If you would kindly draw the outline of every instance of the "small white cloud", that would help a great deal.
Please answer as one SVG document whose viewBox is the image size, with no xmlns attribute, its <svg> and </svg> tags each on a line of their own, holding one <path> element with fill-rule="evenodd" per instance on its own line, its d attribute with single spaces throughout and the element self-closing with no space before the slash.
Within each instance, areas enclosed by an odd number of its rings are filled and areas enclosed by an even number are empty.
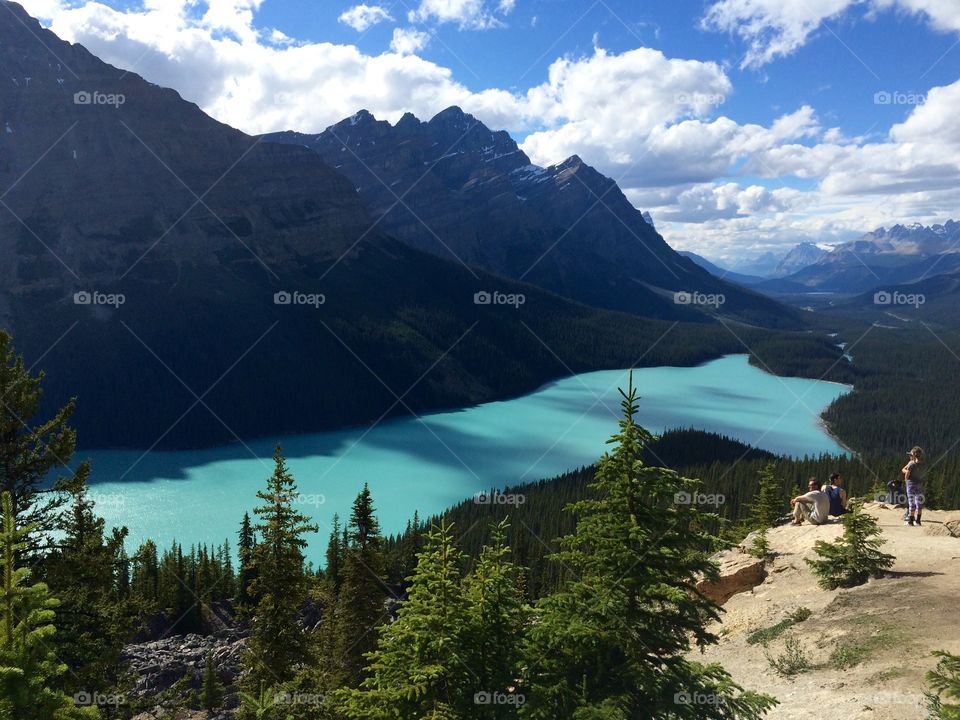
<svg viewBox="0 0 960 720">
<path fill-rule="evenodd" d="M 462 29 L 486 29 L 500 27 L 505 25 L 488 6 L 486 0 L 420 0 L 419 6 L 408 13 L 409 22 L 423 22 L 434 21 L 438 23 L 455 23 Z M 497 11 L 505 15 L 512 11 L 516 0 L 501 0 L 497 6 Z"/>
<path fill-rule="evenodd" d="M 343 13 L 338 17 L 338 21 L 349 26 L 359 32 L 364 32 L 369 28 L 381 22 L 394 20 L 388 10 L 381 6 L 377 5 L 372 6 L 364 4 L 360 4 L 351 8 Z"/>
<path fill-rule="evenodd" d="M 429 33 L 420 31 L 413 28 L 394 28 L 390 49 L 399 54 L 404 55 L 414 54 L 426 48 L 429 43 L 431 37 Z"/>
<path fill-rule="evenodd" d="M 270 41 L 277 45 L 290 45 L 294 43 L 294 40 L 278 29 L 272 29 L 269 35 Z"/>
</svg>

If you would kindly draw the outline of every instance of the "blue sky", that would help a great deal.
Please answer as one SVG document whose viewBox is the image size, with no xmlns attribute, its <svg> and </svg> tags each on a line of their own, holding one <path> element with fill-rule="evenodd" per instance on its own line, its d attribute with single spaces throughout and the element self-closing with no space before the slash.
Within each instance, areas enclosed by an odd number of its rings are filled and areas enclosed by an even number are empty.
<svg viewBox="0 0 960 720">
<path fill-rule="evenodd" d="M 457 103 L 492 127 L 509 129 L 536 164 L 559 162 L 574 152 L 618 180 L 636 206 L 651 211 L 669 242 L 723 259 L 785 247 L 802 240 L 831 244 L 886 223 L 942 220 L 960 215 L 960 122 L 954 118 L 960 93 L 960 2 L 941 0 L 417 0 L 346 2 L 307 0 L 147 0 L 143 3 L 27 0 L 25 6 L 65 39 L 81 42 L 103 58 L 177 90 L 216 117 L 251 133 L 282 129 L 317 131 L 362 107 L 393 122 L 407 109 L 424 118 Z"/>
</svg>

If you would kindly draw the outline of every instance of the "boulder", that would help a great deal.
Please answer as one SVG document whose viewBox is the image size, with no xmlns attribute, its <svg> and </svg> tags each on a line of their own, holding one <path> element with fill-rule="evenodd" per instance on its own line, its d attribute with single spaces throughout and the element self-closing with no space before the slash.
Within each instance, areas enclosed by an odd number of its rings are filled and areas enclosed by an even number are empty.
<svg viewBox="0 0 960 720">
<path fill-rule="evenodd" d="M 960 538 L 960 518 L 945 520 L 943 523 L 932 523 L 929 521 L 924 521 L 925 534 L 936 536 L 947 536 L 956 538 Z"/>
<path fill-rule="evenodd" d="M 729 598 L 738 593 L 750 590 L 762 583 L 766 576 L 766 572 L 763 561 L 738 550 L 724 550 L 712 556 L 713 561 L 719 566 L 719 576 L 714 582 L 702 578 L 696 585 L 698 590 L 719 605 L 724 604 Z"/>
</svg>

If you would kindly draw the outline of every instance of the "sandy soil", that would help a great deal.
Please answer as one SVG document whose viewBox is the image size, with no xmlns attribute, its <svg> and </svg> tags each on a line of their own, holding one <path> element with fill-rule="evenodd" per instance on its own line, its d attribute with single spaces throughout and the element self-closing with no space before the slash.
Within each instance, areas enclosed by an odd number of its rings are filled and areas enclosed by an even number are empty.
<svg viewBox="0 0 960 720">
<path fill-rule="evenodd" d="M 898 558 L 889 576 L 849 590 L 823 591 L 803 559 L 814 555 L 812 548 L 817 539 L 831 541 L 841 534 L 840 525 L 779 527 L 769 532 L 769 541 L 778 558 L 769 566 L 767 579 L 752 591 L 735 595 L 725 605 L 723 623 L 713 629 L 722 635 L 721 643 L 696 656 L 699 661 L 720 662 L 743 687 L 775 695 L 781 704 L 767 716 L 774 720 L 817 718 L 893 720 L 921 720 L 927 717 L 923 674 L 936 664 L 930 653 L 938 648 L 960 655 L 960 538 L 927 535 L 926 528 L 908 527 L 902 523 L 902 511 L 870 503 L 867 510 L 877 518 L 888 542 L 883 549 Z M 813 667 L 793 677 L 782 677 L 770 666 L 766 653 L 776 657 L 784 652 L 784 640 L 797 637 Z M 772 626 L 800 607 L 810 608 L 812 615 L 770 642 L 767 647 L 745 642 L 749 632 Z M 960 517 L 960 512 L 929 512 L 924 513 L 924 524 L 929 527 Z M 856 664 L 843 669 L 837 668 L 837 654 Z"/>
</svg>

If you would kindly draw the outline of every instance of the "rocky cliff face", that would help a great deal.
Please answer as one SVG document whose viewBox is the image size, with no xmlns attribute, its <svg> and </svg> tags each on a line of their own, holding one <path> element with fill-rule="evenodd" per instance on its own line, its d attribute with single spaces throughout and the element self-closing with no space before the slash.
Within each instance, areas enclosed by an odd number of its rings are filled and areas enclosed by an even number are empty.
<svg viewBox="0 0 960 720">
<path fill-rule="evenodd" d="M 506 132 L 494 131 L 454 106 L 423 123 L 409 113 L 394 125 L 378 120 L 364 110 L 315 136 L 291 132 L 266 135 L 267 140 L 306 146 L 316 151 L 326 162 L 349 177 L 385 231 L 413 247 L 528 282 L 588 304 L 653 317 L 680 318 L 688 315 L 672 301 L 676 291 L 724 294 L 724 312 L 752 322 L 789 325 L 797 319 L 774 302 L 716 278 L 671 249 L 641 212 L 634 208 L 615 183 L 575 156 L 549 168 L 535 166 Z"/>
</svg>

